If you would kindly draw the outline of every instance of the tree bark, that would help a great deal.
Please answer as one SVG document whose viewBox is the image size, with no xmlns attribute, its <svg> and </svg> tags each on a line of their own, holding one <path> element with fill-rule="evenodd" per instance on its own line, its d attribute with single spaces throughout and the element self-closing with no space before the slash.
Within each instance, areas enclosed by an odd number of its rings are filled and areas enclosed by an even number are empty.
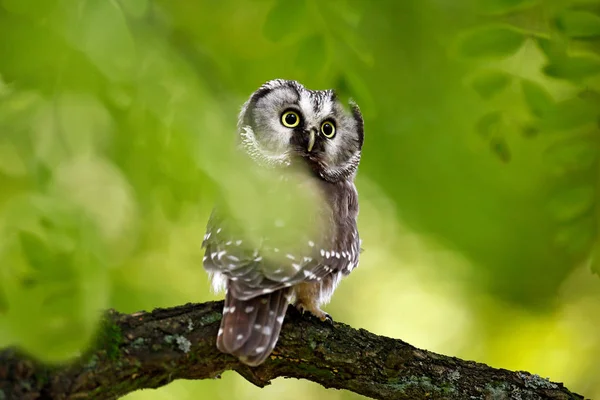
<svg viewBox="0 0 600 400">
<path fill-rule="evenodd" d="M 363 329 L 354 329 L 338 322 L 332 325 L 298 313 L 294 308 L 290 307 L 275 351 L 263 365 L 252 369 L 238 362 L 236 358 L 219 352 L 215 347 L 216 335 L 219 327 L 223 302 L 208 302 L 126 315 L 110 310 L 105 317 L 94 349 L 68 365 L 49 367 L 41 364 L 13 349 L 0 350 L 0 400 L 25 399 L 115 399 L 137 389 L 161 387 L 177 379 L 218 379 L 223 371 L 234 370 L 256 386 L 263 387 L 276 377 L 290 377 L 310 380 L 329 388 L 344 389 L 376 399 L 571 399 L 584 399 L 561 385 L 525 372 L 513 372 L 418 349 L 402 341 L 375 335 Z"/>
</svg>

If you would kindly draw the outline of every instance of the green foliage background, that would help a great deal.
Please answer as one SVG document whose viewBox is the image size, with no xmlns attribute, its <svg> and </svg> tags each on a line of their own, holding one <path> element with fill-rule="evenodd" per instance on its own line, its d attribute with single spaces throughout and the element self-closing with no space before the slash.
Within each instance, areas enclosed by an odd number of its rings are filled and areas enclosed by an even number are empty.
<svg viewBox="0 0 600 400">
<path fill-rule="evenodd" d="M 167 0 L 0 0 L 0 346 L 17 345 L 47 361 L 62 361 L 80 352 L 93 337 L 101 308 L 113 307 L 125 312 L 213 299 L 201 262 L 201 238 L 217 192 L 236 187 L 251 200 L 261 195 L 235 177 L 239 163 L 229 154 L 240 104 L 264 81 L 278 77 L 296 79 L 311 88 L 333 88 L 358 102 L 365 117 L 366 139 L 358 181 L 361 203 L 360 226 L 365 248 L 359 269 L 343 282 L 327 310 L 339 321 L 405 340 L 423 348 L 512 369 L 524 369 L 562 382 L 591 398 L 600 397 L 600 281 L 594 252 L 598 246 L 598 145 L 600 102 L 600 2 L 596 0 L 406 0 L 402 1 L 314 0 L 201 1 Z M 133 393 L 127 399 L 265 398 L 357 398 L 349 393 L 325 390 L 308 382 L 277 380 L 269 389 L 257 390 L 231 372 L 218 381 L 176 382 L 160 390 Z"/>
</svg>

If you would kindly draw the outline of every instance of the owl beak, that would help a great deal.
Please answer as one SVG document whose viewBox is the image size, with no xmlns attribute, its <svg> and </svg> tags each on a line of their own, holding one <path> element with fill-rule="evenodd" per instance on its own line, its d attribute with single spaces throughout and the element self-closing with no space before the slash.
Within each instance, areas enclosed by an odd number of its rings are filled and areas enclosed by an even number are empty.
<svg viewBox="0 0 600 400">
<path fill-rule="evenodd" d="M 309 132 L 309 138 L 308 145 L 307 149 L 309 153 L 311 152 L 315 143 L 315 141 L 316 135 L 314 130 L 312 128 Z"/>
</svg>

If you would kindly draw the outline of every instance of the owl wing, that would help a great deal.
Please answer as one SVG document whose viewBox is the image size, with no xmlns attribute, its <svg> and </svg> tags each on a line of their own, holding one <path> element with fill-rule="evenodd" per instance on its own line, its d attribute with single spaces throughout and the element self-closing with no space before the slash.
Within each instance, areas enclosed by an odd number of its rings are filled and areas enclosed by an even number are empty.
<svg viewBox="0 0 600 400">
<path fill-rule="evenodd" d="M 358 263 L 358 256 L 360 252 L 360 245 L 357 231 L 353 226 L 337 240 L 337 249 L 333 242 L 334 233 L 326 229 L 321 232 L 318 237 L 310 237 L 303 231 L 296 234 L 297 245 L 292 252 L 286 252 L 274 246 L 269 238 L 261 238 L 259 246 L 247 246 L 242 238 L 228 224 L 228 220 L 221 215 L 218 210 L 214 210 L 209 221 L 206 234 L 202 245 L 205 249 L 204 268 L 212 274 L 220 274 L 229 280 L 228 288 L 236 298 L 243 300 L 269 293 L 304 282 L 320 281 L 330 274 L 348 274 Z"/>
</svg>

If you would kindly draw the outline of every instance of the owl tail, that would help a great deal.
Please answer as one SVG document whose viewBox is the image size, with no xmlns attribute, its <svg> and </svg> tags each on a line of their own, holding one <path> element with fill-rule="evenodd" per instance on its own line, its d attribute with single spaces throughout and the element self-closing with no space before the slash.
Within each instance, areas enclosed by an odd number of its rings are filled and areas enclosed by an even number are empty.
<svg viewBox="0 0 600 400">
<path fill-rule="evenodd" d="M 262 363 L 271 353 L 277 342 L 287 308 L 290 289 L 287 288 L 246 300 L 241 300 L 234 298 L 230 290 L 226 296 L 222 319 L 217 341 L 217 346 L 220 351 L 234 355 L 244 363 L 250 366 L 256 366 Z"/>
</svg>

